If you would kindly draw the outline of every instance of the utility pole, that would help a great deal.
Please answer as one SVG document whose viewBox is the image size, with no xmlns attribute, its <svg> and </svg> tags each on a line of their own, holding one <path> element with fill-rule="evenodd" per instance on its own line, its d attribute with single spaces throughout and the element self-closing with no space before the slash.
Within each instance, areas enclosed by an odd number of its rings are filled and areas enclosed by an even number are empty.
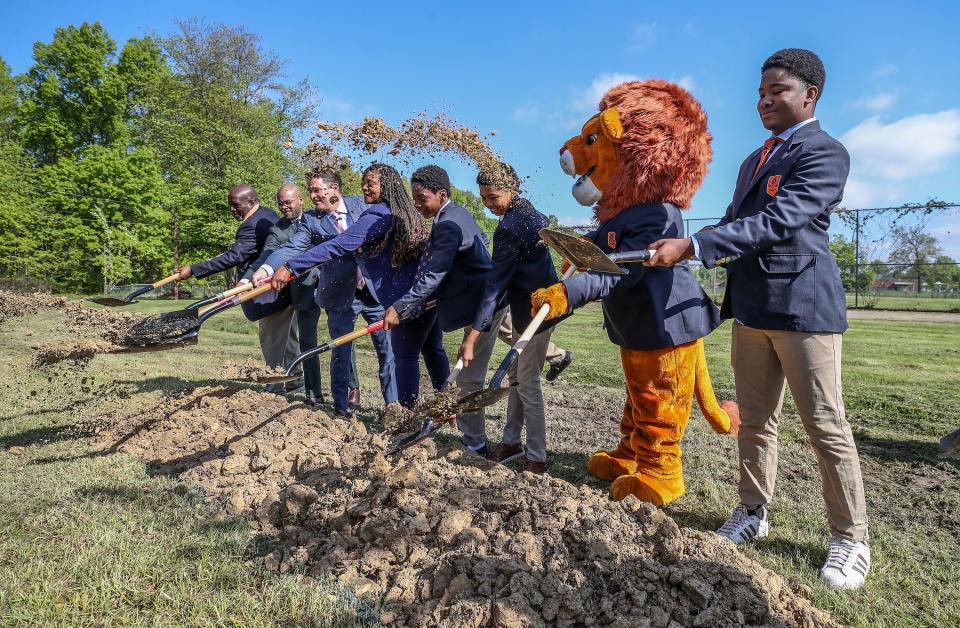
<svg viewBox="0 0 960 628">
<path fill-rule="evenodd" d="M 859 210 L 854 210 L 855 216 L 855 290 L 855 309 L 859 307 L 860 277 L 860 249 L 859 245 L 860 235 L 860 214 Z"/>
</svg>

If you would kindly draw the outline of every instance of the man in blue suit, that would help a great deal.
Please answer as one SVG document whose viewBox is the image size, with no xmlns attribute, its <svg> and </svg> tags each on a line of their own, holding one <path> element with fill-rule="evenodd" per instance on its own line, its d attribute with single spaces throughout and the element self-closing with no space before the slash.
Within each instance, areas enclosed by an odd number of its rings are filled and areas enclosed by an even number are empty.
<svg viewBox="0 0 960 628">
<path fill-rule="evenodd" d="M 267 259 L 254 276 L 256 281 L 265 279 L 291 258 L 337 236 L 356 220 L 367 208 L 361 197 L 342 197 L 341 192 L 342 182 L 339 174 L 332 172 L 310 172 L 307 176 L 308 189 L 317 209 L 304 214 L 303 223 L 290 240 Z M 316 302 L 327 312 L 329 333 L 333 338 L 352 332 L 361 313 L 368 322 L 380 320 L 383 315 L 383 307 L 368 287 L 373 285 L 362 261 L 351 255 L 332 260 L 320 266 L 316 291 Z M 355 366 L 351 368 L 353 342 L 332 350 L 331 367 L 331 384 L 335 415 L 346 417 L 351 406 L 359 404 L 359 394 L 355 398 L 356 404 L 350 404 L 351 390 L 360 391 L 356 379 Z M 397 400 L 393 356 L 387 333 L 379 330 L 371 335 L 378 356 L 380 383 L 385 403 L 390 404 Z"/>
<path fill-rule="evenodd" d="M 734 318 L 732 356 L 741 420 L 739 437 L 740 467 L 740 504 L 718 532 L 738 543 L 766 536 L 770 530 L 766 505 L 772 500 L 777 466 L 777 426 L 787 382 L 818 460 L 831 535 L 821 577 L 830 588 L 856 588 L 862 585 L 871 566 L 864 492 L 857 450 L 844 411 L 841 387 L 841 339 L 847 327 L 844 294 L 836 261 L 828 247 L 830 215 L 841 201 L 849 169 L 849 157 L 844 147 L 822 130 L 813 113 L 826 79 L 823 64 L 813 52 L 801 49 L 784 49 L 769 57 L 762 67 L 758 106 L 761 122 L 773 134 L 741 164 L 733 199 L 720 222 L 689 238 L 662 239 L 649 246 L 658 251 L 647 265 L 668 266 L 697 256 L 708 269 L 720 264 L 727 266 L 727 286 L 721 314 Z"/>
<path fill-rule="evenodd" d="M 414 285 L 387 310 L 384 319 L 387 330 L 399 324 L 400 320 L 412 316 L 431 296 L 437 303 L 438 320 L 443 333 L 461 329 L 466 333 L 472 324 L 485 290 L 492 263 L 486 236 L 468 210 L 450 200 L 450 184 L 446 170 L 432 165 L 420 168 L 411 175 L 411 187 L 416 208 L 427 219 L 434 219 L 431 234 L 421 262 L 423 273 L 419 272 Z M 487 327 L 475 344 L 475 360 L 460 373 L 458 385 L 463 395 L 483 387 L 488 361 L 497 337 L 497 331 L 506 312 L 506 304 L 500 304 Z M 458 425 L 468 448 L 485 456 L 488 452 L 484 423 L 484 414 L 482 410 L 458 416 Z"/>
</svg>

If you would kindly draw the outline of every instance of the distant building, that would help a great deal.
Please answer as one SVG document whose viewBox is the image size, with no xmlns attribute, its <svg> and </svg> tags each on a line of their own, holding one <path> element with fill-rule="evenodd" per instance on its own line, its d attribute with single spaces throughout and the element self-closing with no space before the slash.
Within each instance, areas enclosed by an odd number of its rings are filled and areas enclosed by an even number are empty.
<svg viewBox="0 0 960 628">
<path fill-rule="evenodd" d="M 873 285 L 875 291 L 891 291 L 912 292 L 916 292 L 916 282 L 912 280 L 889 277 L 885 277 L 874 280 Z"/>
</svg>

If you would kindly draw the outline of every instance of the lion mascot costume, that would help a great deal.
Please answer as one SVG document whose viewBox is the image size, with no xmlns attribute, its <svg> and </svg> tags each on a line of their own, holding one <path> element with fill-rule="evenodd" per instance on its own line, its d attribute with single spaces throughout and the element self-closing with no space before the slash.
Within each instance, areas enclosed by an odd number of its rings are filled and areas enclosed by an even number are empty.
<svg viewBox="0 0 960 628">
<path fill-rule="evenodd" d="M 533 311 L 549 303 L 551 317 L 562 315 L 588 302 L 601 299 L 609 340 L 620 346 L 627 396 L 620 425 L 621 438 L 615 450 L 595 452 L 588 463 L 588 472 L 611 483 L 611 495 L 617 501 L 629 495 L 660 506 L 669 503 L 685 494 L 680 445 L 696 395 L 701 411 L 716 432 L 736 434 L 740 426 L 735 402 L 717 404 L 706 363 L 702 338 L 720 324 L 719 312 L 684 262 L 672 268 L 649 268 L 639 264 L 626 264 L 626 275 L 583 272 L 532 294 Z M 580 133 L 566 142 L 561 150 L 561 166 L 568 175 L 580 175 L 573 187 L 573 195 L 582 205 L 593 205 L 597 228 L 586 237 L 608 254 L 642 249 L 662 238 L 684 238 L 684 223 L 679 210 L 688 208 L 706 173 L 712 153 L 706 115 L 688 91 L 665 80 L 632 81 L 611 88 L 599 102 L 599 112 L 585 123 Z"/>
</svg>

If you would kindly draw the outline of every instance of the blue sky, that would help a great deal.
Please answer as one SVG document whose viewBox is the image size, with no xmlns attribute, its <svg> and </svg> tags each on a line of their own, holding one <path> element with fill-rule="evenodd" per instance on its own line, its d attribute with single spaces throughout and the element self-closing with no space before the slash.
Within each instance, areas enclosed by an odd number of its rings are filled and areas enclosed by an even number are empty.
<svg viewBox="0 0 960 628">
<path fill-rule="evenodd" d="M 959 2 L 833 2 L 800 3 L 790 16 L 778 4 L 762 10 L 757 3 L 623 2 L 619 4 L 488 2 L 479 3 L 353 2 L 57 2 L 7 4 L 0 53 L 17 73 L 29 68 L 32 42 L 49 41 L 56 26 L 99 20 L 120 44 L 130 37 L 171 30 L 177 17 L 204 17 L 213 22 L 241 24 L 261 35 L 264 46 L 289 61 L 286 71 L 291 82 L 308 76 L 320 92 L 323 118 L 353 121 L 372 114 L 394 123 L 422 111 L 442 111 L 483 132 L 496 131 L 492 146 L 527 178 L 529 195 L 540 209 L 573 223 L 590 215 L 570 197 L 571 180 L 558 167 L 558 149 L 590 115 L 605 88 L 621 79 L 654 77 L 675 80 L 691 89 L 707 110 L 715 155 L 703 187 L 695 198 L 689 217 L 717 217 L 728 204 L 739 163 L 767 136 L 754 110 L 760 64 L 775 49 L 794 46 L 814 49 L 825 62 L 828 79 L 817 114 L 826 130 L 845 142 L 853 158 L 845 206 L 868 207 L 923 201 L 930 197 L 960 202 L 960 86 L 955 39 L 960 10 Z M 472 190 L 472 169 L 448 160 L 424 158 L 448 166 L 455 184 Z"/>
</svg>

